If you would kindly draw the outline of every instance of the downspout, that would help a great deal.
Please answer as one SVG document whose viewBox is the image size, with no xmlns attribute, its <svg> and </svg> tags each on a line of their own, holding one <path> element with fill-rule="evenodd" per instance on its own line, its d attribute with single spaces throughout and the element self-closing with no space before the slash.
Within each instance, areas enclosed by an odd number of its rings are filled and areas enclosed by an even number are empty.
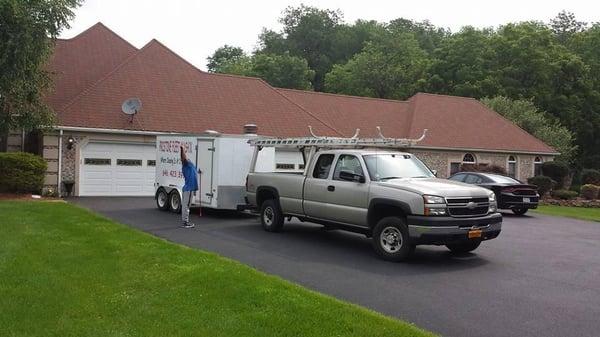
<svg viewBox="0 0 600 337">
<path fill-rule="evenodd" d="M 25 152 L 25 131 L 23 128 L 22 130 L 21 147 L 21 151 L 24 152 Z"/>
<path fill-rule="evenodd" d="M 63 131 L 61 128 L 59 131 L 58 156 L 58 168 L 57 177 L 58 187 L 57 185 L 58 193 L 58 198 L 62 197 L 62 191 L 61 187 L 62 177 L 62 146 L 63 140 L 62 142 Z"/>
</svg>

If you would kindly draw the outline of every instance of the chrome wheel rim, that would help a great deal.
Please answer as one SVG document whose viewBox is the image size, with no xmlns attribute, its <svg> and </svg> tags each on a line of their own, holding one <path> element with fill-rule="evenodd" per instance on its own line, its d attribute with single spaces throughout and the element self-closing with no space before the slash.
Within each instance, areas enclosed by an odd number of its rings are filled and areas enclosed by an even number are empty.
<svg viewBox="0 0 600 337">
<path fill-rule="evenodd" d="M 175 193 L 171 199 L 171 205 L 172 209 L 177 210 L 179 208 L 180 204 L 179 196 L 176 194 Z"/>
<path fill-rule="evenodd" d="M 272 208 L 273 207 L 266 207 L 264 211 L 263 218 L 264 223 L 268 226 L 271 226 L 273 222 L 274 216 L 274 212 Z"/>
<path fill-rule="evenodd" d="M 380 238 L 380 243 L 385 252 L 394 254 L 398 252 L 402 246 L 403 240 L 402 235 L 399 229 L 395 227 L 385 227 L 381 233 Z"/>
<path fill-rule="evenodd" d="M 166 193 L 161 191 L 158 195 L 158 203 L 160 207 L 164 207 L 166 205 L 167 199 L 167 195 Z"/>
</svg>

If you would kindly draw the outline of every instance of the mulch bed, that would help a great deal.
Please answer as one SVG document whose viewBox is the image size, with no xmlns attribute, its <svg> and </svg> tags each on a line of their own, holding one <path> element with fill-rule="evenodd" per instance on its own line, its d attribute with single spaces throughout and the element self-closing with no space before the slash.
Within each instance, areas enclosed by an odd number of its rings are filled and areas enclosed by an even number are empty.
<svg viewBox="0 0 600 337">
<path fill-rule="evenodd" d="M 564 206 L 573 207 L 596 208 L 600 208 L 600 199 L 593 200 L 589 200 L 582 198 L 578 198 L 569 200 L 555 199 L 545 198 L 541 200 L 540 205 L 547 205 Z"/>
<path fill-rule="evenodd" d="M 54 197 L 44 197 L 36 198 L 32 197 L 32 194 L 27 194 L 5 193 L 0 193 L 0 200 L 20 200 L 41 201 L 58 201 L 62 200 L 62 199 Z"/>
</svg>

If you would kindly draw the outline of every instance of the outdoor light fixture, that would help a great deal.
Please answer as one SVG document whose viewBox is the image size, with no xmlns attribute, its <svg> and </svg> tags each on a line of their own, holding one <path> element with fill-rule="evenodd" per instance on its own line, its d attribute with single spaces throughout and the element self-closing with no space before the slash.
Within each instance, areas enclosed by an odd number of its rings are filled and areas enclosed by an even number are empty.
<svg viewBox="0 0 600 337">
<path fill-rule="evenodd" d="M 71 136 L 69 136 L 67 140 L 68 144 L 67 145 L 67 149 L 71 150 L 72 149 L 75 142 L 75 139 Z"/>
</svg>

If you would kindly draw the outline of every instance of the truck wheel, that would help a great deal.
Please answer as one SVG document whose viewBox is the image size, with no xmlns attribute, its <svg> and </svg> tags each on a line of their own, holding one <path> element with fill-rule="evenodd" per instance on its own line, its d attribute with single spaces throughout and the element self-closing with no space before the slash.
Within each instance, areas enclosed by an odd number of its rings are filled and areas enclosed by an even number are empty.
<svg viewBox="0 0 600 337">
<path fill-rule="evenodd" d="M 177 190 L 173 190 L 169 195 L 168 201 L 169 210 L 174 213 L 181 213 L 181 198 Z"/>
<path fill-rule="evenodd" d="M 261 213 L 260 211 L 261 222 L 263 229 L 269 232 L 279 232 L 282 228 L 284 221 L 284 217 L 282 213 L 281 209 L 277 201 L 273 199 L 268 199 L 263 202 L 261 206 Z"/>
<path fill-rule="evenodd" d="M 163 211 L 168 209 L 169 207 L 169 196 L 165 190 L 166 189 L 160 188 L 157 192 L 155 197 L 156 199 L 156 204 L 158 209 Z"/>
<path fill-rule="evenodd" d="M 481 243 L 481 241 L 471 241 L 473 242 L 468 242 L 456 244 L 449 244 L 445 246 L 452 252 L 455 253 L 465 253 L 470 252 L 478 248 Z"/>
<path fill-rule="evenodd" d="M 404 219 L 400 217 L 386 217 L 379 221 L 376 225 L 373 231 L 372 243 L 375 251 L 380 257 L 386 260 L 396 262 L 405 261 L 412 253 L 414 251 L 415 247 L 410 241 L 408 230 Z"/>
<path fill-rule="evenodd" d="M 523 215 L 529 210 L 526 208 L 513 208 L 512 211 L 515 214 L 521 216 L 519 215 Z"/>
</svg>

